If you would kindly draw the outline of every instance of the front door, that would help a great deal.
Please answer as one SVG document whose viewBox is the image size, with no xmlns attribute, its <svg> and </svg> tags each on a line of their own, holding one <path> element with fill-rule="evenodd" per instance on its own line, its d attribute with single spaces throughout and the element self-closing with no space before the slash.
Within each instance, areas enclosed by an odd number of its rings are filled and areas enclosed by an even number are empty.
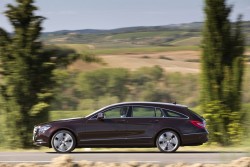
<svg viewBox="0 0 250 167">
<path fill-rule="evenodd" d="M 125 142 L 125 133 L 124 135 L 126 128 L 126 116 L 128 109 L 128 107 L 124 106 L 122 107 L 117 107 L 113 108 L 103 111 L 104 117 L 103 119 L 97 119 L 97 116 L 95 116 L 86 121 L 86 123 L 84 126 L 84 131 L 81 135 L 80 144 L 83 145 L 93 145 L 98 146 L 98 145 L 102 146 L 109 145 L 120 145 Z"/>
</svg>

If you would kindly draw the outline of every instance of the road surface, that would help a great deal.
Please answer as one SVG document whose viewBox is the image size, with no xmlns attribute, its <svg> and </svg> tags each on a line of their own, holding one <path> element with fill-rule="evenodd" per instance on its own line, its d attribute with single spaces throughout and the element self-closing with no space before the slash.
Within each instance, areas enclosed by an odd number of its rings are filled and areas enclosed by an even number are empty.
<svg viewBox="0 0 250 167">
<path fill-rule="evenodd" d="M 182 152 L 170 153 L 148 152 L 75 152 L 68 154 L 60 154 L 52 152 L 0 152 L 0 163 L 50 163 L 52 159 L 62 155 L 68 155 L 72 157 L 75 162 L 83 160 L 93 161 L 95 162 L 99 161 L 104 162 L 123 162 L 135 161 L 143 163 L 148 163 L 169 164 L 181 162 L 186 163 L 227 163 L 233 160 L 237 159 L 241 157 L 250 157 L 250 153 L 238 152 Z"/>
</svg>

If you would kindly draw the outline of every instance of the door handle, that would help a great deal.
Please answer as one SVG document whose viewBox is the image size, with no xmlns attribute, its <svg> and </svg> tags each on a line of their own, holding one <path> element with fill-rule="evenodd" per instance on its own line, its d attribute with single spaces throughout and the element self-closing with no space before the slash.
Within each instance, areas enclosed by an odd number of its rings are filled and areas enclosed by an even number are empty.
<svg viewBox="0 0 250 167">
<path fill-rule="evenodd" d="M 153 123 L 158 123 L 159 121 L 160 120 L 156 120 L 152 121 L 149 122 Z"/>
<path fill-rule="evenodd" d="M 126 123 L 128 121 L 124 120 L 121 120 L 117 122 L 123 123 Z"/>
</svg>

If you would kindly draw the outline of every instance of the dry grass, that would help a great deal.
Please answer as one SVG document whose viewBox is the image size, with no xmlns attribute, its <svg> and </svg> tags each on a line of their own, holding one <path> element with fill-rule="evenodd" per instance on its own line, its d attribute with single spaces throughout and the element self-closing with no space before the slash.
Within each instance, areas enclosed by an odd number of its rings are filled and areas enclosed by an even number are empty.
<svg viewBox="0 0 250 167">
<path fill-rule="evenodd" d="M 120 67 L 127 68 L 131 70 L 135 70 L 142 67 L 152 67 L 156 65 L 158 65 L 168 72 L 172 72 L 191 73 L 198 73 L 199 71 L 199 63 L 193 62 L 187 62 L 187 60 L 192 59 L 199 59 L 199 52 L 195 51 L 177 51 L 173 52 L 165 52 L 149 54 L 142 54 L 120 55 L 105 55 L 101 56 L 108 66 L 113 67 Z M 147 56 L 146 58 L 144 57 Z"/>
<path fill-rule="evenodd" d="M 142 67 L 152 67 L 156 65 L 160 66 L 162 68 L 167 72 L 193 73 L 199 73 L 200 71 L 200 62 L 199 64 L 201 52 L 199 51 L 190 51 L 186 50 L 188 51 L 172 51 L 155 53 L 139 54 L 119 54 L 113 55 L 109 54 L 105 55 L 101 55 L 99 56 L 103 61 L 106 64 L 104 65 L 93 63 L 89 64 L 84 62 L 80 60 L 77 61 L 71 65 L 69 67 L 70 70 L 87 71 L 102 68 L 125 68 L 131 70 L 135 70 Z M 245 54 L 249 56 L 250 56 L 250 52 L 246 52 Z M 250 65 L 250 62 L 247 63 Z"/>
<path fill-rule="evenodd" d="M 165 164 L 160 164 L 140 163 L 136 162 L 118 163 L 95 162 L 88 161 L 84 161 L 74 162 L 72 158 L 68 155 L 64 155 L 53 159 L 51 163 L 49 164 L 42 165 L 40 164 L 24 163 L 13 165 L 15 164 L 0 164 L 0 167 L 162 167 L 160 166 L 167 167 L 249 167 L 250 165 L 250 157 L 245 157 L 229 162 L 231 163 L 225 164 L 204 164 L 200 163 L 190 164 L 181 163 L 164 165 Z"/>
<path fill-rule="evenodd" d="M 197 73 L 199 72 L 199 68 L 200 66 L 198 62 L 189 62 L 189 60 L 199 60 L 200 51 L 172 51 L 170 52 L 165 52 L 146 54 L 141 54 L 109 55 L 99 55 L 102 59 L 106 64 L 107 65 L 93 64 L 95 63 L 89 64 L 85 63 L 81 60 L 77 61 L 71 65 L 69 67 L 70 70 L 75 70 L 86 71 L 101 68 L 126 68 L 130 70 L 135 70 L 142 67 L 152 67 L 156 65 L 162 67 L 165 71 L 170 72 L 193 73 Z"/>
</svg>

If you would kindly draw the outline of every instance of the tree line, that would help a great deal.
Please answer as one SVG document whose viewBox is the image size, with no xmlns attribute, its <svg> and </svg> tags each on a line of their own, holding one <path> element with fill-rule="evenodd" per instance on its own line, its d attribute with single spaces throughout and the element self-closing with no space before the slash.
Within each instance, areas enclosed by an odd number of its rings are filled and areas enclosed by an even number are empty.
<svg viewBox="0 0 250 167">
<path fill-rule="evenodd" d="M 56 76 L 58 85 L 55 89 L 55 98 L 52 102 L 52 110 L 94 110 L 104 106 L 105 105 L 117 102 L 128 101 L 150 101 L 175 102 L 186 104 L 190 106 L 196 106 L 199 102 L 199 80 L 196 74 L 166 73 L 160 66 L 154 66 L 152 67 L 143 67 L 133 71 L 123 68 L 107 68 L 86 72 L 71 72 L 67 70 L 57 70 Z"/>
</svg>

